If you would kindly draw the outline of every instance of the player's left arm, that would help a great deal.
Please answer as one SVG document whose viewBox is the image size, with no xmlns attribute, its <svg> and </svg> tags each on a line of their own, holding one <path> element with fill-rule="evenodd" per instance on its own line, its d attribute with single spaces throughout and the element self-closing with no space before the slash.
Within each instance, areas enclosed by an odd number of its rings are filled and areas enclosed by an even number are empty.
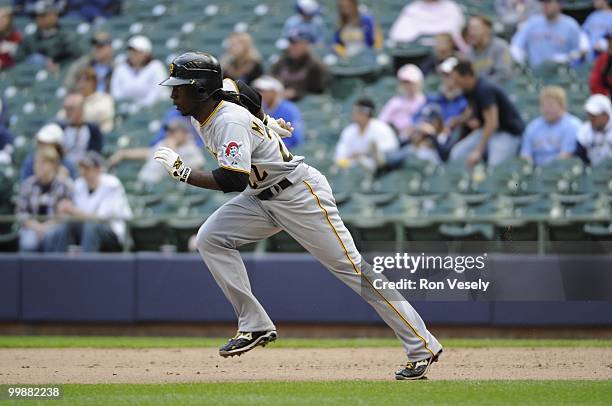
<svg viewBox="0 0 612 406">
<path fill-rule="evenodd" d="M 161 147 L 154 153 L 154 159 L 162 164 L 173 178 L 179 181 L 184 182 L 197 187 L 213 190 L 220 190 L 226 193 L 243 191 L 248 185 L 249 174 L 242 172 L 234 171 L 230 169 L 220 167 L 212 171 L 193 169 L 185 165 L 181 158 L 176 152 L 169 148 L 165 147 Z"/>
</svg>

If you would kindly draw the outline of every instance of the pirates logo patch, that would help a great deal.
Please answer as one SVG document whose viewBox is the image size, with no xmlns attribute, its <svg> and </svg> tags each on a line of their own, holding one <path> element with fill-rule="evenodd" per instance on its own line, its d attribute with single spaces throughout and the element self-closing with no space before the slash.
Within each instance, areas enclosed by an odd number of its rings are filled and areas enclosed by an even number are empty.
<svg viewBox="0 0 612 406">
<path fill-rule="evenodd" d="M 235 141 L 231 141 L 226 144 L 223 144 L 225 158 L 233 165 L 237 165 L 238 161 L 241 156 L 240 148 L 242 147 L 242 144 Z"/>
</svg>

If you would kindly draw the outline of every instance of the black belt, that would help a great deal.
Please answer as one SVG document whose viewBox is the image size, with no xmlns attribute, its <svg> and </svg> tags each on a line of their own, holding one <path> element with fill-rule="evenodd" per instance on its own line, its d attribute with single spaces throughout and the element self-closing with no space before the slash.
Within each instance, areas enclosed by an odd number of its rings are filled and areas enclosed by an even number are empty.
<svg viewBox="0 0 612 406">
<path fill-rule="evenodd" d="M 268 188 L 256 195 L 260 200 L 268 200 L 274 197 L 292 185 L 292 182 L 291 182 L 285 178 L 276 184 Z"/>
</svg>

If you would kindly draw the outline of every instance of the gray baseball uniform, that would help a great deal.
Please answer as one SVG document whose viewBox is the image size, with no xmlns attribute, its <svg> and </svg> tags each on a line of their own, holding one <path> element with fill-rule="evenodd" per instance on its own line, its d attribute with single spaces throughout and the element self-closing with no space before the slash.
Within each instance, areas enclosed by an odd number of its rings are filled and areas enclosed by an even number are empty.
<svg viewBox="0 0 612 406">
<path fill-rule="evenodd" d="M 436 355 L 442 347 L 435 337 L 429 332 L 420 316 L 406 300 L 397 300 L 371 288 L 365 271 L 370 267 L 361 257 L 355 246 L 352 237 L 340 218 L 331 189 L 325 177 L 316 169 L 305 164 L 302 157 L 291 155 L 280 137 L 242 107 L 228 102 L 221 102 L 200 127 L 200 134 L 207 148 L 216 158 L 220 167 L 250 174 L 250 182 L 246 190 L 222 206 L 206 220 L 197 233 L 197 247 L 204 261 L 218 284 L 233 306 L 238 317 L 238 331 L 266 331 L 275 329 L 273 322 L 252 292 L 246 269 L 237 248 L 242 245 L 265 239 L 284 229 L 288 233 L 343 282 L 367 299 L 382 318 L 394 331 L 402 343 L 410 361 L 416 361 Z M 268 200 L 261 200 L 255 195 L 284 179 L 288 180 L 293 184 Z"/>
</svg>

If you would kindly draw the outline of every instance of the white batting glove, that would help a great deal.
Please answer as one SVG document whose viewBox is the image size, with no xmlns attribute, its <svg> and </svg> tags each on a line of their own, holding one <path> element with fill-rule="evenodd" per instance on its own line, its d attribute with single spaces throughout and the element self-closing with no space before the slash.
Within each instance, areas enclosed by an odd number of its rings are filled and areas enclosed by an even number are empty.
<svg viewBox="0 0 612 406">
<path fill-rule="evenodd" d="M 274 131 L 282 138 L 291 137 L 294 130 L 295 129 L 291 126 L 291 122 L 285 122 L 283 118 L 275 119 L 268 115 L 266 115 L 264 120 L 264 124 L 268 127 Z"/>
<path fill-rule="evenodd" d="M 191 172 L 191 168 L 187 167 L 177 153 L 171 149 L 166 147 L 159 147 L 154 153 L 154 159 L 163 165 L 170 175 L 175 179 L 182 182 L 186 182 Z"/>
</svg>

